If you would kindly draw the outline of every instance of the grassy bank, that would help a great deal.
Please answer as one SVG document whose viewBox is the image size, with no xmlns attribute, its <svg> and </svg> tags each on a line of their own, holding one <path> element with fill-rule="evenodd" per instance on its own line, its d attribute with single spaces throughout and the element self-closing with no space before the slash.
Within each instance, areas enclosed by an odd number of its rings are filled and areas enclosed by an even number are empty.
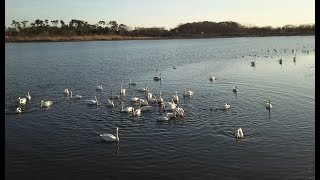
<svg viewBox="0 0 320 180">
<path fill-rule="evenodd" d="M 131 36 L 111 35 L 95 35 L 71 36 L 47 36 L 41 35 L 39 36 L 5 36 L 5 42 L 54 42 L 73 41 L 101 41 L 120 40 L 141 40 L 156 39 L 160 39 L 160 37 L 135 37 Z"/>
<path fill-rule="evenodd" d="M 204 35 L 184 35 L 168 37 L 158 37 L 136 36 L 113 35 L 86 35 L 78 36 L 80 35 L 63 36 L 59 35 L 53 36 L 46 35 L 30 36 L 20 36 L 22 35 L 14 36 L 5 36 L 5 42 L 9 42 L 7 43 L 14 42 L 62 42 L 67 41 L 65 42 L 72 41 L 103 41 L 126 40 L 148 40 L 171 39 L 196 39 L 207 38 L 240 37 L 253 37 L 276 36 L 307 36 L 314 35 L 314 33 L 307 33 L 266 33 L 238 34 Z"/>
</svg>

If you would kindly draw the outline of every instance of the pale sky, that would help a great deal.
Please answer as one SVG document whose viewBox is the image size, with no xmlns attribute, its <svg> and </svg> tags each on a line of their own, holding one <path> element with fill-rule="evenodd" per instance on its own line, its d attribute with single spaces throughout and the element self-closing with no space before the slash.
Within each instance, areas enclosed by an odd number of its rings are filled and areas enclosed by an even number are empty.
<svg viewBox="0 0 320 180">
<path fill-rule="evenodd" d="M 275 27 L 283 26 L 289 24 L 295 25 L 315 23 L 315 0 L 163 0 L 159 1 L 153 0 L 5 0 L 5 24 L 8 28 L 13 20 L 20 21 L 26 20 L 33 23 L 36 19 L 63 20 L 66 24 L 72 19 L 88 21 L 89 24 L 94 24 L 102 20 L 108 22 L 114 19 L 119 24 L 124 24 L 131 27 L 164 27 L 167 29 L 173 28 L 182 23 L 204 21 L 211 21 L 215 22 L 228 21 L 234 21 L 244 25 L 248 25 L 265 26 L 269 25 Z"/>
</svg>

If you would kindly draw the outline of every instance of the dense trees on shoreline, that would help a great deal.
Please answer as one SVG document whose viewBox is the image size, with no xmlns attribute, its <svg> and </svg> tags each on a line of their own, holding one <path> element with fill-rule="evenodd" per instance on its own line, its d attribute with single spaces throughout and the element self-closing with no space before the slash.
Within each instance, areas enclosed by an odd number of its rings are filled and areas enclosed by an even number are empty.
<svg viewBox="0 0 320 180">
<path fill-rule="evenodd" d="M 115 21 L 100 21 L 95 24 L 89 24 L 88 22 L 81 20 L 73 19 L 68 23 L 66 23 L 62 20 L 42 20 L 38 19 L 33 22 L 30 22 L 26 20 L 20 22 L 13 20 L 11 26 L 5 28 L 5 35 L 13 37 L 16 36 L 71 36 L 98 35 L 118 35 L 138 37 L 144 36 L 149 37 L 206 37 L 229 36 L 240 36 L 263 35 L 303 35 L 314 34 L 315 30 L 315 24 L 308 24 L 296 26 L 290 25 L 286 25 L 282 27 L 274 27 L 268 26 L 264 27 L 250 26 L 245 26 L 235 22 L 230 21 L 220 22 L 214 22 L 206 21 L 181 24 L 172 29 L 168 30 L 162 27 L 151 27 L 153 28 L 136 27 L 133 29 L 124 24 L 119 24 Z"/>
</svg>

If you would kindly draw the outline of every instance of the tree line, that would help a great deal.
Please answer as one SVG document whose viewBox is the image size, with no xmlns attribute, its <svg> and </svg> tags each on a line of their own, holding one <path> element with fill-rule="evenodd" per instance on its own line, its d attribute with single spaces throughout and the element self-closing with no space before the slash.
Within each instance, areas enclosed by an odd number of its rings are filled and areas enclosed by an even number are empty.
<svg viewBox="0 0 320 180">
<path fill-rule="evenodd" d="M 25 20 L 21 22 L 13 20 L 10 27 L 5 27 L 5 36 L 35 36 L 39 35 L 52 36 L 89 35 L 114 35 L 137 36 L 160 37 L 201 37 L 224 36 L 262 35 L 289 35 L 310 34 L 314 34 L 315 30 L 315 24 L 305 24 L 297 26 L 291 25 L 287 25 L 280 27 L 275 27 L 267 26 L 263 27 L 253 26 L 245 26 L 233 21 L 215 22 L 206 21 L 181 24 L 174 28 L 167 30 L 162 27 L 153 27 L 149 28 L 145 27 L 135 27 L 134 29 L 124 24 L 119 24 L 115 21 L 99 21 L 95 24 L 90 24 L 86 21 L 73 19 L 68 23 L 66 23 L 62 20 L 42 20 L 38 19 L 32 22 Z"/>
</svg>

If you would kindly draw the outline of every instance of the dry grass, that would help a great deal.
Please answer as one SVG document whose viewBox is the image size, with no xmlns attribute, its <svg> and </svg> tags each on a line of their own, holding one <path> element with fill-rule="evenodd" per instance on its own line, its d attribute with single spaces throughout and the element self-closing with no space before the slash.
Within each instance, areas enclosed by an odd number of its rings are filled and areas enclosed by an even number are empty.
<svg viewBox="0 0 320 180">
<path fill-rule="evenodd" d="M 163 39 L 159 37 L 134 37 L 130 36 L 112 35 L 94 35 L 74 36 L 52 36 L 40 35 L 38 36 L 5 36 L 5 42 L 30 42 L 37 41 L 50 42 L 69 41 L 99 41 L 118 40 L 138 40 L 157 39 Z"/>
</svg>

